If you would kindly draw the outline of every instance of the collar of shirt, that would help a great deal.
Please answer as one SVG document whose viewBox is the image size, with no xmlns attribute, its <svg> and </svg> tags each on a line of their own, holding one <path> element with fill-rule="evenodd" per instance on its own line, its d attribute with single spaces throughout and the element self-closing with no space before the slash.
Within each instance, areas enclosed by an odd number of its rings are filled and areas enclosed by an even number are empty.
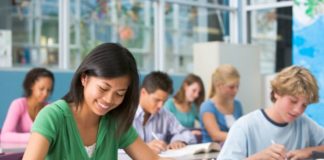
<svg viewBox="0 0 324 160">
<path fill-rule="evenodd" d="M 139 105 L 135 115 L 135 119 L 140 120 L 142 123 L 144 119 L 144 115 L 145 113 L 142 107 L 142 106 Z M 149 117 L 148 121 L 149 121 L 157 117 L 161 114 L 162 114 L 163 110 L 162 112 L 163 108 L 161 108 L 157 113 L 153 115 L 153 114 Z"/>
</svg>

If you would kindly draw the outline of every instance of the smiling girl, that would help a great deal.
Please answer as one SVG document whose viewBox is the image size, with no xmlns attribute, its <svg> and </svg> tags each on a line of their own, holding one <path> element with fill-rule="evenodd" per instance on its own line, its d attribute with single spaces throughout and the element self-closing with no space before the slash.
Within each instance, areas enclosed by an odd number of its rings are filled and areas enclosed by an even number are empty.
<svg viewBox="0 0 324 160">
<path fill-rule="evenodd" d="M 87 55 L 74 74 L 69 92 L 62 99 L 55 102 L 45 109 L 40 112 L 36 120 L 32 129 L 32 134 L 23 159 L 110 159 L 112 160 L 117 159 L 117 150 L 122 147 L 132 159 L 158 159 L 158 156 L 152 152 L 138 136 L 132 125 L 132 123 L 138 103 L 139 83 L 139 77 L 135 60 L 131 53 L 125 48 L 117 44 L 109 43 L 105 43 L 97 47 Z"/>
</svg>

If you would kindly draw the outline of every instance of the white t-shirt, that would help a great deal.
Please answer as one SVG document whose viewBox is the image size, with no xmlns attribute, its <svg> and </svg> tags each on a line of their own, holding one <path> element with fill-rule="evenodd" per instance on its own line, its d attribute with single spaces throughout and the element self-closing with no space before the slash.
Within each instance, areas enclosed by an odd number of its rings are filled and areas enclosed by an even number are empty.
<svg viewBox="0 0 324 160">
<path fill-rule="evenodd" d="M 225 115 L 224 117 L 225 119 L 226 125 L 228 128 L 232 128 L 231 127 L 234 123 L 236 120 L 233 114 L 228 114 L 230 115 Z"/>
<path fill-rule="evenodd" d="M 89 157 L 91 158 L 96 146 L 96 143 L 94 143 L 94 144 L 89 146 L 85 146 L 85 149 Z"/>
</svg>

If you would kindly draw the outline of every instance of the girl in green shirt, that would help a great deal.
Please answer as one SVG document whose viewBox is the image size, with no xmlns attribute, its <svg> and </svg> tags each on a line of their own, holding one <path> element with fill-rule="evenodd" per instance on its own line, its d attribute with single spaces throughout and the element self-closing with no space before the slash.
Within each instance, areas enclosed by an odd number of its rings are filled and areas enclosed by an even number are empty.
<svg viewBox="0 0 324 160">
<path fill-rule="evenodd" d="M 24 159 L 117 159 L 117 152 L 118 148 L 123 148 L 132 159 L 140 159 L 145 160 L 158 159 L 159 157 L 150 150 L 146 145 L 138 136 L 132 126 L 132 122 L 138 105 L 139 81 L 139 77 L 135 60 L 131 53 L 125 48 L 117 44 L 109 43 L 105 43 L 97 47 L 87 55 L 76 71 L 73 77 L 69 92 L 62 99 L 51 104 L 40 112 L 36 119 L 32 129 L 32 133 L 23 158 Z"/>
</svg>

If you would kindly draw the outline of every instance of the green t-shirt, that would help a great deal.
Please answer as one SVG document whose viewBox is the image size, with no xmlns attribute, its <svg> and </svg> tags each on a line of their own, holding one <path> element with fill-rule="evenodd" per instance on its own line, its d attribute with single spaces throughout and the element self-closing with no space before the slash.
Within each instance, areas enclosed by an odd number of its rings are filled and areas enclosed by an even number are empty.
<svg viewBox="0 0 324 160">
<path fill-rule="evenodd" d="M 32 128 L 32 132 L 37 132 L 46 137 L 50 144 L 46 159 L 61 160 L 65 159 L 72 160 L 72 159 L 79 160 L 89 160 L 87 159 L 95 160 L 93 159 L 99 160 L 103 159 L 116 160 L 118 148 L 125 148 L 134 142 L 138 136 L 134 128 L 132 127 L 125 133 L 121 135 L 119 139 L 115 138 L 114 134 L 117 128 L 117 123 L 110 123 L 115 125 L 107 125 L 107 122 L 110 121 L 114 122 L 114 119 L 112 119 L 108 116 L 103 116 L 100 120 L 99 129 L 96 142 L 96 146 L 91 158 L 89 158 L 82 141 L 74 118 L 70 108 L 66 101 L 62 100 L 59 100 L 42 109 L 38 115 L 34 123 Z"/>
</svg>

